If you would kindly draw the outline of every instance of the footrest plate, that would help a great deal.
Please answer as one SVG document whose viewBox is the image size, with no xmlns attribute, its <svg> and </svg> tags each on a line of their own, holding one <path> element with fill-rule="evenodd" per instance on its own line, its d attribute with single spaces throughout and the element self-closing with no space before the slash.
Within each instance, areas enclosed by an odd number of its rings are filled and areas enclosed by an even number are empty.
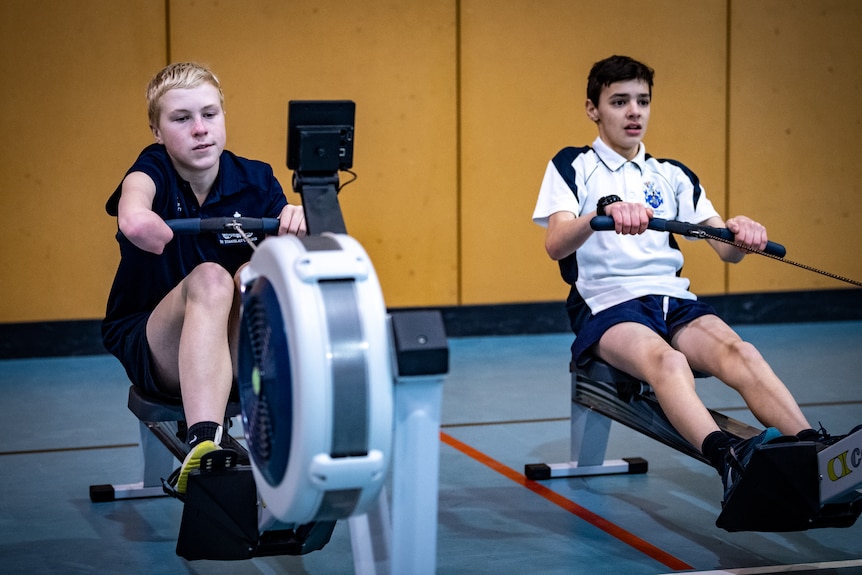
<svg viewBox="0 0 862 575">
<path fill-rule="evenodd" d="M 236 466 L 210 471 L 197 471 L 190 473 L 176 551 L 178 555 L 188 560 L 243 560 L 258 556 L 285 555 L 301 555 L 320 549 L 328 543 L 336 522 L 318 522 L 287 529 L 259 532 L 258 523 L 258 494 L 250 466 Z"/>
<path fill-rule="evenodd" d="M 748 531 L 785 532 L 827 527 L 850 527 L 862 511 L 862 494 L 858 493 L 844 501 L 820 504 L 817 444 L 810 442 L 791 443 L 765 444 L 757 447 L 744 474 L 725 503 L 715 525 L 729 531 Z"/>
</svg>

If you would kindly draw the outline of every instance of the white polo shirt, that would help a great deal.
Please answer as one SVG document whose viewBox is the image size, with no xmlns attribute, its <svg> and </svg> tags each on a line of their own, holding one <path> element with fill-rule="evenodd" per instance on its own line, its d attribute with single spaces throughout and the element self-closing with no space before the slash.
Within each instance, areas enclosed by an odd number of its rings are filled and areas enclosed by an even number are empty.
<svg viewBox="0 0 862 575">
<path fill-rule="evenodd" d="M 627 202 L 641 202 L 653 208 L 655 217 L 695 223 L 701 223 L 718 214 L 706 196 L 697 176 L 680 163 L 670 160 L 660 160 L 647 155 L 642 142 L 638 154 L 631 162 L 618 154 L 597 138 L 590 147 L 562 149 L 548 164 L 533 215 L 533 222 L 547 228 L 549 217 L 556 212 L 567 211 L 579 216 L 595 211 L 599 198 L 610 195 L 617 195 Z M 574 286 L 593 314 L 623 302 L 646 295 L 664 295 L 687 299 L 697 299 L 689 290 L 690 281 L 678 275 L 683 266 L 683 256 L 669 233 L 648 230 L 642 235 L 619 235 L 612 231 L 596 232 L 570 257 L 560 262 L 562 276 L 570 283 L 576 279 Z"/>
</svg>

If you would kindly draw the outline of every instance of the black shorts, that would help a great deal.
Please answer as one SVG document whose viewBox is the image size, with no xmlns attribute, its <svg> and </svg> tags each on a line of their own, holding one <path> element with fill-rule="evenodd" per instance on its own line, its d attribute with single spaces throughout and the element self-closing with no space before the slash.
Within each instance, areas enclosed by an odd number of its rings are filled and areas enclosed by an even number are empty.
<svg viewBox="0 0 862 575">
<path fill-rule="evenodd" d="M 693 300 L 651 295 L 627 301 L 590 316 L 577 335 L 572 347 L 572 358 L 576 365 L 583 366 L 589 358 L 589 352 L 607 330 L 618 323 L 633 322 L 647 326 L 666 340 L 669 341 L 677 330 L 698 317 L 706 315 L 717 315 L 713 307 L 698 300 Z"/>
<path fill-rule="evenodd" d="M 179 396 L 166 393 L 157 384 L 157 376 L 153 368 L 151 352 L 147 338 L 146 327 L 151 313 L 140 313 L 134 320 L 130 320 L 122 343 L 120 360 L 125 369 L 128 376 L 133 384 L 140 388 L 147 395 L 159 399 L 173 401 L 179 401 Z"/>
</svg>

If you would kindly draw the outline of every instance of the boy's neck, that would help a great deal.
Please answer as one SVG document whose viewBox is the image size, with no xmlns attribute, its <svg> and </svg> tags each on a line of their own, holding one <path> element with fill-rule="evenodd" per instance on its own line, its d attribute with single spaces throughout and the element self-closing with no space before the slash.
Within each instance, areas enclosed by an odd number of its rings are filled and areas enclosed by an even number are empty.
<svg viewBox="0 0 862 575">
<path fill-rule="evenodd" d="M 219 169 L 218 162 L 213 168 L 203 172 L 190 172 L 177 168 L 178 173 L 189 185 L 194 194 L 198 200 L 198 204 L 202 206 L 209 194 L 217 177 Z"/>
<path fill-rule="evenodd" d="M 638 156 L 641 151 L 643 145 L 641 141 L 632 149 L 618 149 L 610 144 L 599 134 L 599 138 L 604 145 L 610 150 L 614 152 L 628 161 L 632 161 Z"/>
</svg>

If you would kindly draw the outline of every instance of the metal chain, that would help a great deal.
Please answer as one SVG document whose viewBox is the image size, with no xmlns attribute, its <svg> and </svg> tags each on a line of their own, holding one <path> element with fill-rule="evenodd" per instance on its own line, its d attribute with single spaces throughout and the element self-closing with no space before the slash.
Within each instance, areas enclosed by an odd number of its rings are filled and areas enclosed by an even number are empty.
<svg viewBox="0 0 862 575">
<path fill-rule="evenodd" d="M 770 254 L 757 250 L 752 250 L 745 248 L 736 242 L 712 235 L 700 230 L 696 235 L 700 237 L 714 240 L 731 245 L 743 250 L 754 253 L 779 261 L 810 271 L 853 285 L 862 287 L 862 282 L 858 281 L 797 262 Z"/>
<path fill-rule="evenodd" d="M 235 221 L 227 224 L 226 223 L 227 227 L 232 228 L 235 232 L 239 233 L 246 242 L 252 249 L 253 251 L 257 251 L 257 247 L 250 238 L 251 234 L 244 231 L 241 223 Z"/>
</svg>

